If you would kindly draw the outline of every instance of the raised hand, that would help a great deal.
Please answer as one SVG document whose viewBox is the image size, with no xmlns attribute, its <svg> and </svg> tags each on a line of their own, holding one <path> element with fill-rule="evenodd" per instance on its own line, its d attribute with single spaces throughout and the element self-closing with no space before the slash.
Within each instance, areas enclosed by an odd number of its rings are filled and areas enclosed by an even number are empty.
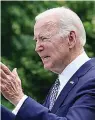
<svg viewBox="0 0 95 120">
<path fill-rule="evenodd" d="M 1 68 L 0 66 L 1 76 L 0 80 L 1 82 L 1 92 L 5 98 L 9 100 L 12 104 L 17 105 L 18 103 L 24 95 L 21 84 L 21 81 L 16 70 L 16 68 L 11 72 L 8 67 L 1 63 L 0 64 Z"/>
</svg>

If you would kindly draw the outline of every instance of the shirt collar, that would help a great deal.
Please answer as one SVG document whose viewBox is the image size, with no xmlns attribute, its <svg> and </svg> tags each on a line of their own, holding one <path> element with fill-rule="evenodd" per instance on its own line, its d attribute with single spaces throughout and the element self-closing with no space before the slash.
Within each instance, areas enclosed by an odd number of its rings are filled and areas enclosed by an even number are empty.
<svg viewBox="0 0 95 120">
<path fill-rule="evenodd" d="M 74 60 L 65 68 L 61 74 L 59 74 L 59 78 L 60 84 L 61 85 L 65 86 L 66 84 L 69 80 L 80 67 L 86 62 L 90 59 L 85 52 L 84 52 L 80 55 Z"/>
</svg>

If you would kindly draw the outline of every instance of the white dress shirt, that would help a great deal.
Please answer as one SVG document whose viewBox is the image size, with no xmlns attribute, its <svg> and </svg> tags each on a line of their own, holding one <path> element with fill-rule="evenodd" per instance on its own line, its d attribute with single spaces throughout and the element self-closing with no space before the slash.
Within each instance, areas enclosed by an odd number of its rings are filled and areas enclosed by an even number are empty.
<svg viewBox="0 0 95 120">
<path fill-rule="evenodd" d="M 58 78 L 59 76 L 60 85 L 57 97 L 58 97 L 60 93 L 69 80 L 80 67 L 86 62 L 90 59 L 86 54 L 84 51 L 81 55 L 80 55 L 74 60 L 65 68 L 61 74 L 59 74 Z M 16 115 L 22 105 L 27 98 L 28 96 L 25 95 L 20 101 L 17 105 L 16 107 L 12 112 Z M 73 81 L 71 81 L 72 83 L 73 85 Z"/>
</svg>

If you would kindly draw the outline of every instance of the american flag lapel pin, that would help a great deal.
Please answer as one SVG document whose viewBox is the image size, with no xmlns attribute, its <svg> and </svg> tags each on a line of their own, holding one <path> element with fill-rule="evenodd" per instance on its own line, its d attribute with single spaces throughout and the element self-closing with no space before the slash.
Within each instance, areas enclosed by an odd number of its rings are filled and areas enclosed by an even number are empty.
<svg viewBox="0 0 95 120">
<path fill-rule="evenodd" d="M 74 84 L 74 81 L 70 81 L 71 84 Z"/>
</svg>

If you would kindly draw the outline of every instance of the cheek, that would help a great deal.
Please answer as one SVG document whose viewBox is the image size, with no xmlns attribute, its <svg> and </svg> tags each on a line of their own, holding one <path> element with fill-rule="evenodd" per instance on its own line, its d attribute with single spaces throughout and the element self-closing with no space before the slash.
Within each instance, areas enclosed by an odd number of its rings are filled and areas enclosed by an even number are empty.
<svg viewBox="0 0 95 120">
<path fill-rule="evenodd" d="M 68 56 L 69 52 L 69 49 L 67 47 L 63 46 L 61 48 L 60 46 L 57 50 L 56 48 L 56 51 L 53 55 L 53 57 L 58 64 L 59 60 L 60 62 L 64 61 L 64 59 Z"/>
<path fill-rule="evenodd" d="M 61 48 L 55 47 L 52 49 L 51 50 L 50 54 L 51 52 L 51 61 L 54 62 L 59 60 L 57 59 L 61 59 L 60 58 L 63 53 L 64 52 L 59 49 Z"/>
<path fill-rule="evenodd" d="M 49 62 L 53 65 L 57 64 L 60 60 L 61 58 L 60 54 L 58 53 L 60 52 L 55 52 L 51 57 L 51 61 Z"/>
</svg>

